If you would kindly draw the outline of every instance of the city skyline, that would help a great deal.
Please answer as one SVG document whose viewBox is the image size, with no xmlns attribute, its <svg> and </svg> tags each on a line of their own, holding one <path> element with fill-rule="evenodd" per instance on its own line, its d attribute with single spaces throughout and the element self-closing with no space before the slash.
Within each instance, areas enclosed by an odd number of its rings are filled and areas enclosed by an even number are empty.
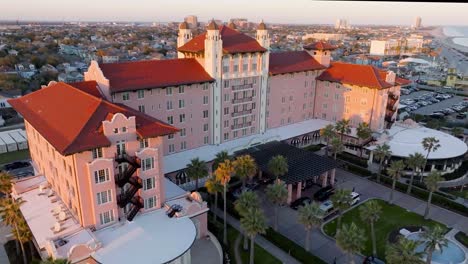
<svg viewBox="0 0 468 264">
<path fill-rule="evenodd" d="M 196 1 L 182 0 L 175 2 L 164 2 L 145 0 L 127 1 L 121 0 L 117 1 L 103 0 L 94 3 L 89 0 L 83 0 L 80 5 L 75 6 L 71 9 L 61 1 L 55 0 L 47 0 L 32 3 L 27 0 L 19 0 L 14 3 L 4 3 L 3 8 L 3 20 L 66 21 L 79 21 L 152 22 L 165 22 L 182 21 L 186 15 L 196 15 L 202 23 L 213 18 L 225 21 L 233 17 L 244 17 L 253 22 L 257 22 L 263 19 L 268 23 L 293 24 L 334 24 L 337 18 L 347 19 L 351 25 L 363 25 L 367 24 L 386 25 L 411 25 L 417 16 L 422 17 L 422 26 L 441 25 L 468 25 L 464 14 L 467 4 L 459 3 L 431 3 L 409 2 L 371 2 L 319 1 L 297 0 L 293 6 L 285 1 L 269 1 L 263 0 L 255 1 L 239 0 L 234 3 L 226 0 L 218 1 L 204 0 Z M 356 10 L 350 14 L 349 10 Z"/>
</svg>

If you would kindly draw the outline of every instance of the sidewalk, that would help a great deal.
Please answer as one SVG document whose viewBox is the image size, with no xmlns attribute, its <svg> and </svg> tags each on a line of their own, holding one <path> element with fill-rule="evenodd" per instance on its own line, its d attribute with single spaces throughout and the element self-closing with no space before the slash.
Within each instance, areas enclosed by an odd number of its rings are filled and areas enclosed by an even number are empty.
<svg viewBox="0 0 468 264">
<path fill-rule="evenodd" d="M 271 243 L 262 236 L 257 236 L 255 240 L 256 244 L 258 245 L 267 251 L 278 259 L 283 263 L 292 264 L 300 264 L 300 262 L 282 250 Z M 227 215 L 227 222 L 237 230 L 242 233 L 240 226 L 240 222 L 239 221 L 228 214 Z M 223 219 L 223 213 L 221 210 L 217 209 L 211 209 L 212 212 L 222 219 Z"/>
<path fill-rule="evenodd" d="M 9 226 L 5 226 L 1 220 L 0 222 L 0 263 L 4 263 L 6 264 L 10 263 L 6 252 L 4 246 L 4 244 L 8 241 L 7 239 L 7 235 L 8 235 L 12 232 L 9 230 L 11 230 Z"/>
</svg>

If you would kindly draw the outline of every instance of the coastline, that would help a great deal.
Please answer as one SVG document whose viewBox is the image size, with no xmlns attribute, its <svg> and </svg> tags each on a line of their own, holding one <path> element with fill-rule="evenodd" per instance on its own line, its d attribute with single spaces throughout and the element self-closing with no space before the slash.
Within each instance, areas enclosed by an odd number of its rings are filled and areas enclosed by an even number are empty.
<svg viewBox="0 0 468 264">
<path fill-rule="evenodd" d="M 453 42 L 453 39 L 458 37 L 456 37 L 446 36 L 443 31 L 444 26 L 440 26 L 430 32 L 431 35 L 435 38 L 439 40 L 445 45 L 458 50 L 461 52 L 466 53 L 468 53 L 468 47 L 457 44 Z"/>
</svg>

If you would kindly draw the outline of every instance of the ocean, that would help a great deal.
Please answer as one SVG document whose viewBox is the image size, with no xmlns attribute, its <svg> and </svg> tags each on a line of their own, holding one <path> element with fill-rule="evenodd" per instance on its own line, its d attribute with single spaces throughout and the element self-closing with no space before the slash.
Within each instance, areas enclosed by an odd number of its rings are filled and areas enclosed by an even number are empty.
<svg viewBox="0 0 468 264">
<path fill-rule="evenodd" d="M 468 47 L 468 27 L 464 26 L 452 26 L 448 27 L 444 27 L 443 30 L 444 35 L 448 36 L 449 37 L 454 37 L 453 40 L 454 43 L 460 45 L 467 47 Z"/>
</svg>

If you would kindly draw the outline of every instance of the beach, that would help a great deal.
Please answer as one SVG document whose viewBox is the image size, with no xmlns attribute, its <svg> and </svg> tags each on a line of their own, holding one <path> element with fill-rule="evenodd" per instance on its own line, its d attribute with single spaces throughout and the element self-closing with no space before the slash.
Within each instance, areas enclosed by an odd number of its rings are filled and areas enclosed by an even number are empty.
<svg viewBox="0 0 468 264">
<path fill-rule="evenodd" d="M 443 31 L 443 27 L 438 27 L 429 33 L 431 34 L 431 35 L 438 39 L 444 44 L 448 46 L 458 50 L 464 53 L 468 53 L 468 47 L 457 44 L 453 42 L 453 39 L 458 37 L 454 37 L 446 36 Z"/>
<path fill-rule="evenodd" d="M 458 73 L 460 73 L 464 75 L 468 75 L 468 47 L 457 44 L 453 42 L 453 38 L 457 38 L 457 36 L 447 36 L 444 34 L 443 27 L 438 27 L 433 30 L 429 33 L 442 45 L 442 51 L 439 56 L 447 59 L 447 67 L 452 67 L 456 68 Z"/>
</svg>

